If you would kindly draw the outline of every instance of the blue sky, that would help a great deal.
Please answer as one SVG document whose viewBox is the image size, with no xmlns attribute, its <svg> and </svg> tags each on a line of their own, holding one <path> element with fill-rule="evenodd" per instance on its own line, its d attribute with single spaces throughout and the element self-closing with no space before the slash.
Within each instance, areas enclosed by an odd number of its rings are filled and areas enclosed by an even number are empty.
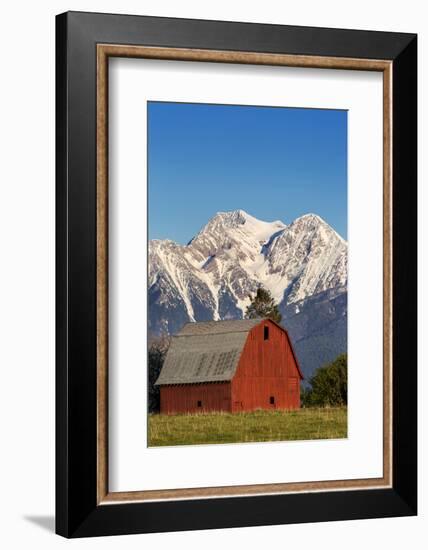
<svg viewBox="0 0 428 550">
<path fill-rule="evenodd" d="M 264 221 L 281 220 L 288 224 L 300 215 L 311 212 L 323 217 L 342 237 L 347 238 L 347 111 L 310 109 L 148 102 L 148 160 L 149 238 L 171 239 L 184 244 L 217 212 L 241 209 Z"/>
</svg>

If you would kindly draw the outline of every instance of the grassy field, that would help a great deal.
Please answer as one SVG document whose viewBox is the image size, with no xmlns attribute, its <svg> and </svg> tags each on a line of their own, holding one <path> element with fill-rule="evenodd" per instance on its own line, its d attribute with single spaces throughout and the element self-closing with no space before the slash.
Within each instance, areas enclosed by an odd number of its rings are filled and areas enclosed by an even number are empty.
<svg viewBox="0 0 428 550">
<path fill-rule="evenodd" d="M 243 413 L 216 413 L 169 415 L 153 414 L 149 415 L 149 446 L 162 446 L 225 443 L 279 441 L 292 440 L 334 439 L 347 437 L 347 408 L 310 408 L 293 411 L 258 411 Z"/>
</svg>

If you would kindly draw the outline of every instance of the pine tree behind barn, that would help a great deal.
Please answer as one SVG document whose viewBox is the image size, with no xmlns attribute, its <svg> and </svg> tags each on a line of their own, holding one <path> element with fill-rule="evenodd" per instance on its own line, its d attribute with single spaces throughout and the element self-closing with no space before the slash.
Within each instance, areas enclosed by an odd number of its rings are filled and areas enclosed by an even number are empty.
<svg viewBox="0 0 428 550">
<path fill-rule="evenodd" d="M 189 323 L 173 338 L 160 375 L 156 383 L 160 388 L 160 412 L 166 414 L 192 412 L 224 411 L 231 412 L 248 411 L 258 409 L 295 409 L 300 407 L 300 381 L 303 377 L 289 337 L 285 329 L 270 319 L 250 319 L 248 320 L 217 321 Z"/>
</svg>

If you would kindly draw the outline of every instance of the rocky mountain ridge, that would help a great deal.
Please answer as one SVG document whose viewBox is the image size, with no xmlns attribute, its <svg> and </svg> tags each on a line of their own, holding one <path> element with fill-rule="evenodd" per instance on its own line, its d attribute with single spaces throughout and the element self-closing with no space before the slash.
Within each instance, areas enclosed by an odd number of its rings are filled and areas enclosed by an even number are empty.
<svg viewBox="0 0 428 550">
<path fill-rule="evenodd" d="M 283 315 L 283 323 L 290 332 L 298 350 L 300 341 L 306 341 L 306 351 L 311 347 L 310 340 L 315 334 L 318 342 L 323 339 L 323 332 L 335 328 L 323 346 L 335 353 L 334 332 L 340 332 L 340 352 L 346 350 L 347 242 L 316 214 L 305 214 L 287 225 L 281 221 L 266 222 L 257 219 L 242 210 L 219 212 L 184 246 L 169 240 L 150 240 L 149 245 L 149 334 L 176 333 L 186 321 L 194 321 L 242 318 L 251 299 L 259 286 L 267 288 L 276 300 Z M 324 319 L 320 325 L 317 321 L 318 317 Z"/>
</svg>

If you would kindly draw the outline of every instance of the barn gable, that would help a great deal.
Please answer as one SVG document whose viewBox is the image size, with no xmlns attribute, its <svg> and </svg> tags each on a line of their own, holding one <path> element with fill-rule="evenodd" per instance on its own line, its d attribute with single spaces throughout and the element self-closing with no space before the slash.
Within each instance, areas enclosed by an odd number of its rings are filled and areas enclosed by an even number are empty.
<svg viewBox="0 0 428 550">
<path fill-rule="evenodd" d="M 269 322 L 274 324 L 276 326 L 283 332 L 284 332 L 289 346 L 291 350 L 294 360 L 299 376 L 301 380 L 304 380 L 304 376 L 302 371 L 296 354 L 292 342 L 288 333 L 281 325 L 270 319 L 269 318 Z"/>
<path fill-rule="evenodd" d="M 236 371 L 249 331 L 260 323 L 262 319 L 252 319 L 251 320 L 217 321 L 188 323 L 173 338 L 160 375 L 155 385 L 165 385 L 231 381 Z"/>
</svg>

